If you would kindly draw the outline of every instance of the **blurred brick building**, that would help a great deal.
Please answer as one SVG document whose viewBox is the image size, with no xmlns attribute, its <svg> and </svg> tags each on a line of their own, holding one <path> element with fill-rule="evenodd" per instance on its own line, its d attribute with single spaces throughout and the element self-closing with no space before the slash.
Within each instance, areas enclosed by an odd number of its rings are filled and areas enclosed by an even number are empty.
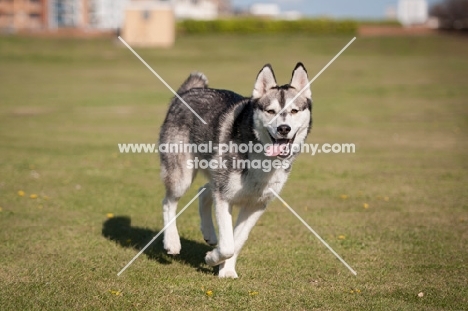
<svg viewBox="0 0 468 311">
<path fill-rule="evenodd" d="M 0 29 L 10 31 L 33 30 L 51 30 L 59 28 L 100 29 L 116 29 L 122 26 L 125 7 L 130 0 L 0 0 Z"/>
<path fill-rule="evenodd" d="M 0 0 L 0 31 L 6 31 L 11 32 L 28 30 L 29 31 L 45 31 L 66 28 L 84 30 L 116 30 L 121 28 L 124 23 L 125 11 L 131 3 L 137 3 L 143 0 Z M 212 19 L 217 18 L 218 14 L 227 15 L 230 11 L 230 0 L 151 0 L 148 2 L 158 3 L 172 6 L 176 19 Z"/>
<path fill-rule="evenodd" d="M 41 29 L 48 26 L 48 0 L 0 0 L 0 29 L 8 30 L 12 31 L 18 29 Z"/>
</svg>

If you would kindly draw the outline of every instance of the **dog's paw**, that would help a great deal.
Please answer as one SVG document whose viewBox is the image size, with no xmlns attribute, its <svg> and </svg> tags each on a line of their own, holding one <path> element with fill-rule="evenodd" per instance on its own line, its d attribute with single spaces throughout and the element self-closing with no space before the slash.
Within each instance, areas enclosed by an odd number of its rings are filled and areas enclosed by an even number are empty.
<svg viewBox="0 0 468 311">
<path fill-rule="evenodd" d="M 180 254 L 181 248 L 180 238 L 178 236 L 176 237 L 166 237 L 165 235 L 164 240 L 164 248 L 167 252 L 167 254 L 172 255 L 176 255 Z"/>
<path fill-rule="evenodd" d="M 235 270 L 220 269 L 218 276 L 220 278 L 238 278 L 238 276 Z"/>
<path fill-rule="evenodd" d="M 217 255 L 216 248 L 215 250 L 208 252 L 207 253 L 205 257 L 205 262 L 210 266 L 215 266 L 219 264 L 219 256 Z"/>
<path fill-rule="evenodd" d="M 205 257 L 205 261 L 208 265 L 212 266 L 216 266 L 224 262 L 233 256 L 233 253 L 228 253 L 224 254 L 219 251 L 219 248 L 215 248 L 214 250 L 207 253 Z"/>
<path fill-rule="evenodd" d="M 167 252 L 167 254 L 172 255 L 176 255 L 180 254 L 181 249 L 180 242 L 179 245 L 169 245 L 171 246 L 165 245 L 164 247 Z"/>
<path fill-rule="evenodd" d="M 219 265 L 219 272 L 218 274 L 219 278 L 238 278 L 235 267 L 236 261 L 236 257 L 232 258 L 228 259 Z"/>
</svg>

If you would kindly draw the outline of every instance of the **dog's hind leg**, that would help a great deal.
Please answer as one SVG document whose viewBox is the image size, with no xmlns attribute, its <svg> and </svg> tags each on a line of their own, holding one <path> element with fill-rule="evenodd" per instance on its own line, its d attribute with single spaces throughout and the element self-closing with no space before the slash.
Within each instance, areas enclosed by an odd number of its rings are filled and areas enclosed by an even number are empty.
<svg viewBox="0 0 468 311">
<path fill-rule="evenodd" d="M 199 200 L 199 212 L 201 220 L 201 229 L 204 239 L 208 244 L 213 246 L 217 244 L 217 239 L 215 229 L 213 224 L 212 215 L 212 207 L 213 201 L 211 188 L 209 183 L 199 189 L 205 188 L 206 190 L 200 195 Z"/>
<path fill-rule="evenodd" d="M 234 231 L 234 243 L 235 247 L 233 256 L 220 264 L 219 271 L 219 278 L 237 278 L 238 276 L 235 269 L 236 261 L 239 254 L 243 246 L 248 238 L 250 232 L 258 220 L 265 211 L 265 206 L 259 207 L 248 207 L 250 208 L 242 207 L 240 210 L 239 214 Z"/>
<path fill-rule="evenodd" d="M 167 226 L 171 220 L 175 218 L 177 210 L 177 204 L 180 198 L 187 190 L 190 186 L 196 174 L 195 169 L 188 169 L 181 165 L 178 165 L 173 162 L 169 165 L 165 165 L 162 160 L 162 167 L 161 165 L 163 179 L 166 187 L 166 195 L 163 201 L 163 212 L 164 226 Z M 166 229 L 164 233 L 164 247 L 168 254 L 176 255 L 180 253 L 181 247 L 180 239 L 175 220 Z M 185 162 L 179 161 L 180 164 Z"/>
<path fill-rule="evenodd" d="M 181 247 L 180 239 L 175 220 L 169 227 L 167 227 L 164 233 L 164 248 L 168 254 L 175 255 L 180 253 Z M 163 215 L 165 227 L 176 215 L 178 199 L 170 195 L 166 195 L 163 201 Z"/>
</svg>

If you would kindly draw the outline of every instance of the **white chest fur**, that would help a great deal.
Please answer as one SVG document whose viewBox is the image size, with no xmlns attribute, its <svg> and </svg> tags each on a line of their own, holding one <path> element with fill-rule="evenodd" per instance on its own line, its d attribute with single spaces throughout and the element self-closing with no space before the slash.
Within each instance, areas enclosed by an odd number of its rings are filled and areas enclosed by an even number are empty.
<svg viewBox="0 0 468 311">
<path fill-rule="evenodd" d="M 274 196 L 269 190 L 271 187 L 275 192 L 279 193 L 287 180 L 289 173 L 280 168 L 266 172 L 260 169 L 249 170 L 244 174 L 237 172 L 233 172 L 229 174 L 225 194 L 226 198 L 231 204 L 242 205 L 266 205 Z"/>
</svg>

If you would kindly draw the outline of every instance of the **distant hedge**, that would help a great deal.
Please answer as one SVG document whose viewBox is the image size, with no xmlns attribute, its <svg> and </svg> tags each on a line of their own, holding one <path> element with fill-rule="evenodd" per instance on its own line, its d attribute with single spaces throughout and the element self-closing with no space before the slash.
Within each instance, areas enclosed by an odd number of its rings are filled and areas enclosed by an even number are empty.
<svg viewBox="0 0 468 311">
<path fill-rule="evenodd" d="M 326 19 L 304 19 L 291 21 L 287 20 L 272 20 L 244 18 L 242 19 L 223 19 L 207 21 L 191 20 L 178 21 L 177 28 L 178 33 L 185 34 L 205 34 L 209 33 L 230 34 L 257 34 L 280 33 L 296 33 L 316 35 L 335 34 L 356 34 L 358 27 L 358 23 L 350 20 L 340 20 L 338 21 Z"/>
</svg>

